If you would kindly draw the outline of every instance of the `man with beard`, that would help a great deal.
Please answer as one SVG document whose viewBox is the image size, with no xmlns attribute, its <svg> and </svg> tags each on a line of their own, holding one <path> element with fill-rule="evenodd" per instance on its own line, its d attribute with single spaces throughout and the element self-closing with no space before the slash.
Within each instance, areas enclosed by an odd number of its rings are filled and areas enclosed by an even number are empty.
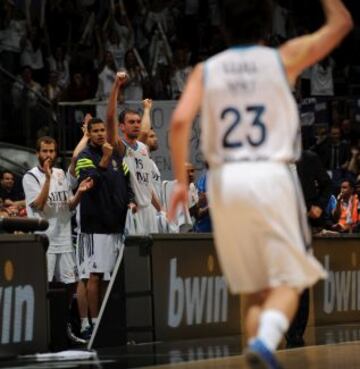
<svg viewBox="0 0 360 369">
<path fill-rule="evenodd" d="M 156 221 L 156 217 L 151 205 L 155 207 L 157 211 L 162 211 L 159 200 L 155 193 L 153 186 L 152 173 L 153 168 L 146 145 L 138 140 L 141 133 L 142 125 L 142 121 L 140 115 L 135 111 L 128 109 L 123 110 L 119 115 L 118 124 L 115 116 L 116 112 L 117 100 L 120 88 L 124 85 L 127 79 L 126 73 L 118 71 L 109 100 L 107 114 L 107 134 L 108 142 L 119 150 L 125 157 L 125 161 L 129 168 L 132 188 L 135 195 L 136 208 L 132 211 L 137 213 L 138 233 L 146 234 L 158 232 L 158 226 Z M 118 129 L 118 125 L 123 135 L 123 139 L 119 136 Z M 152 108 L 145 103 L 144 110 Z"/>
<path fill-rule="evenodd" d="M 29 217 L 44 218 L 49 222 L 49 227 L 44 233 L 48 236 L 49 242 L 49 246 L 47 252 L 47 258 L 48 282 L 55 280 L 65 284 L 67 288 L 70 302 L 77 278 L 75 258 L 71 235 L 71 212 L 79 202 L 84 192 L 88 191 L 92 187 L 93 182 L 90 178 L 86 178 L 80 183 L 76 192 L 75 196 L 72 195 L 67 178 L 63 170 L 58 168 L 54 168 L 55 161 L 57 156 L 57 143 L 52 137 L 45 136 L 38 139 L 36 145 L 36 149 L 39 165 L 31 169 L 24 175 L 23 180 L 27 213 Z"/>
<path fill-rule="evenodd" d="M 86 147 L 78 156 L 75 172 L 79 180 L 90 177 L 94 184 L 92 190 L 85 194 L 81 200 L 80 207 L 80 220 L 81 238 L 78 245 L 78 251 L 81 262 L 87 269 L 83 274 L 88 274 L 89 278 L 86 283 L 89 311 L 93 327 L 96 323 L 103 294 L 104 277 L 112 272 L 116 262 L 117 256 L 121 257 L 123 250 L 123 236 L 127 210 L 129 205 L 133 200 L 134 195 L 129 185 L 129 170 L 123 159 L 122 153 L 106 141 L 106 130 L 104 122 L 97 118 L 91 118 L 87 125 L 88 135 L 88 143 Z"/>
</svg>

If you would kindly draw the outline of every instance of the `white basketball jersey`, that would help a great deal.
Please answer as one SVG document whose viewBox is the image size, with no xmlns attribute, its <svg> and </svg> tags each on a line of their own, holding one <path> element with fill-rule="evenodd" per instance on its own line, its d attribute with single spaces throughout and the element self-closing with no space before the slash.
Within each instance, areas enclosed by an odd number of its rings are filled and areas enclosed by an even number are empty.
<svg viewBox="0 0 360 369">
<path fill-rule="evenodd" d="M 129 144 L 123 141 L 126 147 L 126 154 L 124 160 L 129 167 L 131 183 L 132 189 L 135 195 L 135 201 L 139 207 L 146 207 L 151 204 L 152 194 L 153 189 L 152 172 L 153 167 L 150 159 L 146 145 L 139 141 L 136 141 L 136 148 L 131 147 Z"/>
<path fill-rule="evenodd" d="M 152 178 L 154 190 L 160 202 L 162 203 L 163 199 L 162 198 L 162 188 L 161 190 L 162 185 L 161 178 L 161 174 L 155 162 L 151 159 L 150 158 L 152 165 Z"/>
<path fill-rule="evenodd" d="M 236 47 L 229 49 L 209 59 L 204 65 L 204 90 L 201 121 L 202 137 L 202 148 L 206 159 L 212 167 L 227 162 L 268 160 L 290 162 L 297 160 L 300 155 L 300 130 L 297 105 L 291 93 L 279 54 L 276 49 L 260 46 L 243 47 Z"/>
<path fill-rule="evenodd" d="M 26 206 L 27 213 L 29 217 L 42 218 L 46 219 L 49 223 L 49 228 L 45 231 L 36 233 L 45 233 L 49 239 L 49 244 L 48 253 L 56 253 L 69 252 L 73 251 L 71 235 L 71 214 L 68 203 L 69 199 L 72 195 L 67 178 L 63 170 L 58 168 L 52 168 L 48 198 L 44 208 L 42 211 L 35 209 L 31 205 L 38 196 L 44 184 L 46 178 L 44 173 L 38 167 L 34 167 L 23 176 L 23 187 L 25 192 Z"/>
</svg>

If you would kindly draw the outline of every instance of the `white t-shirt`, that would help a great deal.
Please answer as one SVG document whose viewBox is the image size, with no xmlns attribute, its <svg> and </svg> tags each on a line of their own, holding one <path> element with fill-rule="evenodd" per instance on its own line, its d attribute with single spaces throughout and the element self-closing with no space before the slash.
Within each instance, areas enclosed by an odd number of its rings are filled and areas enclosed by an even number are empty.
<svg viewBox="0 0 360 369">
<path fill-rule="evenodd" d="M 49 239 L 49 244 L 48 253 L 61 253 L 73 251 L 71 235 L 71 213 L 69 209 L 68 202 L 71 195 L 72 195 L 66 175 L 62 169 L 53 168 L 50 183 L 49 195 L 45 206 L 42 211 L 34 209 L 31 205 L 40 193 L 45 181 L 45 173 L 41 171 L 38 167 L 34 167 L 23 176 L 23 186 L 25 194 L 26 206 L 27 213 L 29 217 L 41 218 L 45 219 L 50 223 L 47 231 L 37 233 L 45 233 Z"/>
</svg>

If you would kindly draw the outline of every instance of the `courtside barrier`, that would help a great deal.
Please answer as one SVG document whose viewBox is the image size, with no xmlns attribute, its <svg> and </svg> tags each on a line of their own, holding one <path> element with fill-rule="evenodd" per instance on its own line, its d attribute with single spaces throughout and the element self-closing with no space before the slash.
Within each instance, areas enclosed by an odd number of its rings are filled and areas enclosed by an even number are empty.
<svg viewBox="0 0 360 369">
<path fill-rule="evenodd" d="M 49 344 L 48 303 L 47 296 L 46 251 L 48 244 L 47 238 L 39 235 L 23 235 L 1 234 L 0 239 L 0 357 L 6 357 L 47 351 Z"/>
</svg>

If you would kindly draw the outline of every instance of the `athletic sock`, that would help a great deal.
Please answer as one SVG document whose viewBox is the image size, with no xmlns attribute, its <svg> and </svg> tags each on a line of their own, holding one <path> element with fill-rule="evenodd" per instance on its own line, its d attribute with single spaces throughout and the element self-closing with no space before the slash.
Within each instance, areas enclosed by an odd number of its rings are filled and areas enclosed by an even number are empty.
<svg viewBox="0 0 360 369">
<path fill-rule="evenodd" d="M 91 320 L 94 327 L 97 323 L 97 319 L 99 319 L 97 317 L 95 318 L 92 317 Z"/>
<path fill-rule="evenodd" d="M 258 334 L 256 338 L 260 339 L 271 352 L 275 351 L 280 343 L 284 335 L 289 327 L 289 321 L 285 314 L 278 310 L 272 309 L 268 309 L 263 312 L 260 316 L 259 327 Z"/>
<path fill-rule="evenodd" d="M 86 318 L 81 318 L 81 332 L 83 332 L 90 324 L 89 320 L 86 316 Z"/>
</svg>

